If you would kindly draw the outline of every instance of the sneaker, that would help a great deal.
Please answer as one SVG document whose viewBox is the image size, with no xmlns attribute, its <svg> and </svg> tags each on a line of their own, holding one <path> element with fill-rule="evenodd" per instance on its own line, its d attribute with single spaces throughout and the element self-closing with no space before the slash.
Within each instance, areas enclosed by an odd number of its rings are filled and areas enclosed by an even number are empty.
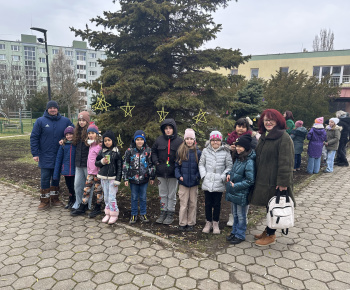
<svg viewBox="0 0 350 290">
<path fill-rule="evenodd" d="M 269 235 L 271 236 L 266 236 L 256 241 L 255 244 L 258 246 L 266 246 L 271 245 L 276 243 L 276 235 Z"/>
<path fill-rule="evenodd" d="M 230 235 L 226 237 L 226 241 L 231 241 L 235 239 L 235 235 L 231 233 Z"/>
<path fill-rule="evenodd" d="M 246 240 L 242 239 L 236 237 L 230 241 L 230 244 L 238 244 Z"/>
<path fill-rule="evenodd" d="M 179 230 L 180 231 L 186 231 L 186 226 L 182 226 L 180 224 L 178 228 Z"/>
<path fill-rule="evenodd" d="M 190 232 L 194 231 L 194 226 L 190 225 L 188 225 L 186 229 L 186 231 Z"/>
<path fill-rule="evenodd" d="M 131 224 L 135 224 L 137 220 L 137 216 L 135 215 L 136 216 L 132 216 L 129 222 Z"/>
<path fill-rule="evenodd" d="M 141 222 L 145 223 L 149 223 L 150 221 L 147 216 L 148 215 L 141 215 L 140 218 Z"/>
</svg>

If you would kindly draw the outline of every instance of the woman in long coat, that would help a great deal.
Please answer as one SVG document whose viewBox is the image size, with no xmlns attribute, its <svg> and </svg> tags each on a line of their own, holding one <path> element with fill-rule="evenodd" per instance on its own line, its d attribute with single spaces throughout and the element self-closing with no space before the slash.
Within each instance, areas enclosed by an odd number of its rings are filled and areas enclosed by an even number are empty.
<svg viewBox="0 0 350 290">
<path fill-rule="evenodd" d="M 282 115 L 277 111 L 273 109 L 267 109 L 262 114 L 258 122 L 259 132 L 261 135 L 256 150 L 256 169 L 257 169 L 255 186 L 250 203 L 254 205 L 267 207 L 269 201 L 276 193 L 277 188 L 279 191 L 287 190 L 294 202 L 293 189 L 294 145 L 286 130 L 286 122 Z M 274 244 L 276 240 L 275 230 L 266 227 L 263 233 L 259 235 L 255 235 L 256 245 L 263 246 Z"/>
</svg>

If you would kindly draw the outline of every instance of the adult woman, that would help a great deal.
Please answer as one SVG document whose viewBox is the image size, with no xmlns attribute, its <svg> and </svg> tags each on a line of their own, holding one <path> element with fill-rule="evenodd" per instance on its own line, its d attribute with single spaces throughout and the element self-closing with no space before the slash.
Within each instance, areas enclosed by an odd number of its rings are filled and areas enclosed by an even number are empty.
<svg viewBox="0 0 350 290">
<path fill-rule="evenodd" d="M 259 131 L 261 135 L 256 150 L 256 168 L 257 170 L 255 186 L 250 203 L 259 206 L 267 206 L 270 199 L 275 196 L 276 190 L 287 190 L 294 201 L 293 190 L 293 177 L 294 155 L 294 148 L 292 140 L 286 132 L 286 124 L 282 115 L 277 111 L 273 109 L 267 109 L 262 114 L 258 123 Z M 276 237 L 275 230 L 267 227 L 261 235 L 255 235 L 256 245 L 261 246 L 266 246 L 275 243 Z"/>
<path fill-rule="evenodd" d="M 286 123 L 286 132 L 290 135 L 293 129 L 295 128 L 294 119 L 293 115 L 291 111 L 285 111 L 283 115 L 284 119 L 285 117 Z"/>
<path fill-rule="evenodd" d="M 335 154 L 338 149 L 340 137 L 341 137 L 341 129 L 343 129 L 336 124 L 340 123 L 338 118 L 332 118 L 329 120 L 329 124 L 326 128 L 327 137 L 327 141 L 323 144 L 326 146 L 327 152 L 327 167 L 324 171 L 325 173 L 329 173 L 333 172 L 334 160 Z"/>
</svg>

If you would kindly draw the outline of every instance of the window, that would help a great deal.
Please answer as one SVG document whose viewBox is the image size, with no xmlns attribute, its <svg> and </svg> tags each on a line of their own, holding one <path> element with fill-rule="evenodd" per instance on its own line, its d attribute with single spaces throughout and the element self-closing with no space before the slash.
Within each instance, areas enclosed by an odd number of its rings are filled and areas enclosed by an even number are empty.
<svg viewBox="0 0 350 290">
<path fill-rule="evenodd" d="M 253 68 L 255 69 L 251 69 L 251 78 L 258 77 L 259 71 L 259 69 L 257 68 Z"/>
<path fill-rule="evenodd" d="M 47 80 L 47 78 L 45 77 L 40 77 L 40 81 L 42 82 L 46 82 Z"/>
<path fill-rule="evenodd" d="M 231 75 L 238 75 L 238 69 L 232 69 L 231 71 Z"/>
<path fill-rule="evenodd" d="M 81 97 L 86 97 L 87 95 L 87 93 L 85 92 L 80 91 L 79 93 L 78 91 L 78 95 Z"/>
<path fill-rule="evenodd" d="M 19 50 L 19 45 L 11 45 L 11 50 L 14 51 L 19 51 L 20 49 Z"/>
<path fill-rule="evenodd" d="M 86 74 L 77 74 L 77 77 L 81 79 L 86 79 Z"/>
<path fill-rule="evenodd" d="M 0 70 L 6 70 L 6 64 L 0 64 Z"/>
<path fill-rule="evenodd" d="M 280 72 L 283 73 L 287 73 L 287 75 L 289 71 L 289 67 L 280 67 Z"/>
<path fill-rule="evenodd" d="M 77 70 L 86 70 L 86 65 L 77 65 Z"/>
<path fill-rule="evenodd" d="M 77 51 L 76 54 L 77 60 L 80 60 L 85 61 L 86 59 L 86 52 Z"/>
<path fill-rule="evenodd" d="M 0 54 L 0 60 L 6 60 L 6 55 L 4 54 Z"/>
<path fill-rule="evenodd" d="M 329 67 L 322 67 L 322 77 L 329 75 L 330 75 L 330 71 L 331 67 L 327 66 Z"/>
<path fill-rule="evenodd" d="M 89 62 L 89 67 L 97 67 L 97 63 L 95 62 Z"/>
<path fill-rule="evenodd" d="M 15 71 L 21 70 L 21 66 L 16 65 L 12 65 L 12 70 L 17 70 Z"/>
<path fill-rule="evenodd" d="M 66 56 L 73 56 L 73 51 L 70 51 L 66 50 L 65 53 Z"/>
<path fill-rule="evenodd" d="M 320 67 L 319 66 L 315 66 L 314 68 L 313 66 L 313 76 L 317 77 L 318 79 L 319 77 L 320 71 Z"/>
<path fill-rule="evenodd" d="M 15 75 L 12 77 L 16 80 L 20 80 L 21 78 L 21 76 L 19 75 Z"/>
<path fill-rule="evenodd" d="M 40 67 L 40 72 L 45 72 L 46 73 L 47 72 L 47 68 L 45 67 Z"/>
<path fill-rule="evenodd" d="M 38 51 L 40 53 L 45 54 L 46 52 L 45 48 L 39 48 Z"/>
<path fill-rule="evenodd" d="M 5 49 L 5 44 L 0 44 L 0 49 Z"/>
<path fill-rule="evenodd" d="M 75 65 L 74 64 L 74 61 L 72 60 L 67 60 L 67 64 L 71 66 Z"/>
<path fill-rule="evenodd" d="M 59 53 L 59 50 L 57 49 L 52 49 L 52 54 L 55 55 Z"/>
<path fill-rule="evenodd" d="M 107 59 L 107 56 L 105 55 L 101 55 L 100 59 L 101 58 L 103 60 Z"/>
<path fill-rule="evenodd" d="M 39 62 L 42 63 L 46 63 L 46 58 L 39 58 Z"/>
<path fill-rule="evenodd" d="M 24 47 L 25 56 L 25 60 L 35 60 L 35 47 L 27 46 Z"/>
<path fill-rule="evenodd" d="M 95 53 L 90 53 L 89 56 L 91 58 L 96 58 L 97 56 L 97 54 Z"/>
<path fill-rule="evenodd" d="M 12 60 L 15 61 L 20 61 L 20 56 L 16 55 L 12 55 Z"/>
<path fill-rule="evenodd" d="M 89 74 L 91 76 L 97 76 L 97 71 L 90 71 Z"/>
</svg>

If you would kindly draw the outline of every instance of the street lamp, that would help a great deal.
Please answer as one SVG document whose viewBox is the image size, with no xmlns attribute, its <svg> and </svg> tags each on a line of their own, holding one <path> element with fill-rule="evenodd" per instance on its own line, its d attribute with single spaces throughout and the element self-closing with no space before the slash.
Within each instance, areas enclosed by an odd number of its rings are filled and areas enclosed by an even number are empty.
<svg viewBox="0 0 350 290">
<path fill-rule="evenodd" d="M 29 29 L 34 30 L 44 33 L 44 39 L 40 38 L 37 38 L 37 40 L 41 43 L 45 43 L 46 58 L 47 72 L 47 80 L 48 90 L 48 94 L 49 102 L 51 99 L 51 93 L 50 82 L 49 65 L 48 56 L 47 39 L 46 34 L 47 30 L 42 28 L 32 27 Z"/>
</svg>

